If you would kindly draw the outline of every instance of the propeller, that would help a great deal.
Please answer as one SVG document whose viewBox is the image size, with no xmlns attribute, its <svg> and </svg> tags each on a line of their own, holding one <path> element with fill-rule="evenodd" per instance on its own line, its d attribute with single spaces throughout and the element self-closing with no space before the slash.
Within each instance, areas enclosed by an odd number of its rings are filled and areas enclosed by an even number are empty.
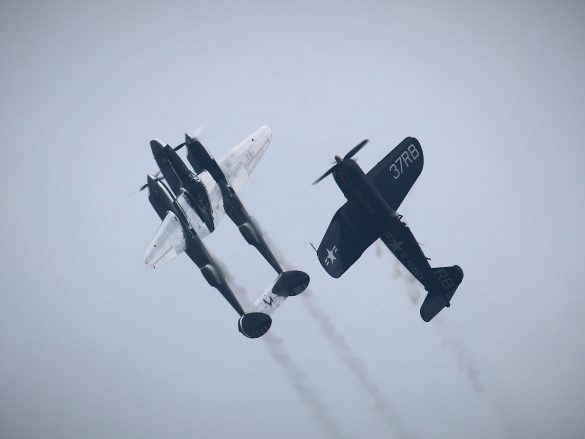
<svg viewBox="0 0 585 439">
<path fill-rule="evenodd" d="M 321 181 L 326 177 L 332 173 L 333 171 L 337 166 L 337 164 L 336 164 L 328 170 L 316 180 L 311 184 L 314 185 L 315 185 Z"/>
<path fill-rule="evenodd" d="M 365 139 L 353 148 L 347 153 L 343 159 L 344 160 L 349 159 L 359 152 L 369 141 L 369 139 Z"/>
<path fill-rule="evenodd" d="M 186 142 L 184 142 L 180 144 L 175 147 L 172 148 L 174 149 L 172 150 L 177 151 L 183 147 L 188 143 Z"/>
<path fill-rule="evenodd" d="M 185 133 L 185 142 L 182 143 L 173 148 L 176 152 L 177 151 L 186 145 L 193 140 L 199 141 L 199 138 L 204 127 L 200 126 L 199 127 L 195 129 L 193 136 L 191 136 L 187 133 Z"/>
<path fill-rule="evenodd" d="M 140 192 L 147 188 L 148 187 L 148 183 L 147 183 L 140 187 L 139 192 Z M 157 177 L 159 178 L 155 178 L 154 181 L 159 181 L 164 180 L 164 177 Z M 160 170 L 157 174 L 157 175 L 160 174 Z"/>
<path fill-rule="evenodd" d="M 365 139 L 357 145 L 350 150 L 343 158 L 337 155 L 335 157 L 335 164 L 316 180 L 311 184 L 314 185 L 322 181 L 326 177 L 331 174 L 340 163 L 345 160 L 350 159 L 358 153 L 369 141 L 369 139 Z"/>
</svg>

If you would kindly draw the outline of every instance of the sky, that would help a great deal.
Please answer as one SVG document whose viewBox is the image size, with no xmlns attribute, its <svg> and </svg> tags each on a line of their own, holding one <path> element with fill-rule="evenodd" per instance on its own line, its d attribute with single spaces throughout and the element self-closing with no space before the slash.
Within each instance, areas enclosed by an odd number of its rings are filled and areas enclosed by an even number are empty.
<svg viewBox="0 0 585 439">
<path fill-rule="evenodd" d="M 578 1 L 437 2 L 425 1 L 245 1 L 89 2 L 3 1 L 0 5 L 0 131 L 3 137 L 0 182 L 3 205 L 0 232 L 0 436 L 7 439 L 252 437 L 257 438 L 516 438 L 581 438 L 585 429 L 585 357 L 582 274 L 583 224 L 585 105 L 585 5 Z M 158 271 L 145 267 L 142 256 L 160 221 L 139 188 L 156 168 L 147 142 L 155 137 L 176 145 L 186 132 L 199 132 L 206 147 L 218 158 L 262 124 L 272 127 L 272 143 L 240 195 L 288 267 L 305 270 L 312 278 L 309 290 L 281 306 L 266 337 L 250 341 L 237 332 L 237 315 L 184 255 Z M 358 163 L 366 172 L 406 136 L 417 137 L 425 153 L 425 168 L 399 210 L 435 266 L 460 265 L 466 274 L 448 309 L 427 325 L 418 314 L 423 291 L 378 242 L 339 280 L 327 276 L 308 243 L 318 244 L 343 197 L 331 178 L 311 187 L 333 160 L 367 137 L 371 142 L 358 153 Z M 252 303 L 275 278 L 271 269 L 226 218 L 204 242 L 228 270 L 241 301 Z"/>
</svg>

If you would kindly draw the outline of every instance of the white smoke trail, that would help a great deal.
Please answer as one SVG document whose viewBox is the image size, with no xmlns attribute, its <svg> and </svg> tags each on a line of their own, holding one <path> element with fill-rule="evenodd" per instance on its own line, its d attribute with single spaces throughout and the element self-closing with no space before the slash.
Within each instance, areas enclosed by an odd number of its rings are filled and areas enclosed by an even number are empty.
<svg viewBox="0 0 585 439">
<path fill-rule="evenodd" d="M 398 439 L 411 439 L 417 436 L 404 428 L 404 423 L 398 411 L 374 380 L 370 377 L 364 364 L 351 350 L 343 333 L 338 330 L 328 315 L 317 303 L 312 297 L 311 289 L 307 288 L 301 295 L 302 302 L 324 336 L 337 351 L 345 365 L 351 373 L 356 378 L 372 401 L 375 411 Z M 280 251 L 265 233 L 264 238 L 283 266 L 289 266 L 288 262 L 283 257 Z"/>
<path fill-rule="evenodd" d="M 285 347 L 283 339 L 273 333 L 267 333 L 263 338 L 270 354 L 273 358 L 281 367 L 297 392 L 327 436 L 334 439 L 347 437 L 341 433 L 332 417 L 329 407 L 324 403 L 320 399 L 311 386 L 307 384 L 306 374 L 295 360 L 293 356 L 289 354 Z"/>
<path fill-rule="evenodd" d="M 458 368 L 466 377 L 469 381 L 474 391 L 481 393 L 485 390 L 480 378 L 481 373 L 472 355 L 461 342 L 457 341 L 456 337 L 450 329 L 448 324 L 443 321 L 440 315 L 435 317 L 432 321 L 435 326 L 439 328 L 443 344 L 449 351 L 453 355 Z M 423 292 L 417 280 L 409 273 L 405 272 L 399 262 L 395 262 L 393 277 L 396 279 L 405 279 L 408 284 L 407 293 L 412 303 L 418 306 L 421 302 Z"/>
<path fill-rule="evenodd" d="M 308 288 L 301 296 L 306 307 L 309 313 L 314 319 L 322 333 L 338 351 L 341 355 L 342 361 L 350 371 L 358 380 L 363 388 L 373 401 L 375 410 L 386 424 L 393 432 L 395 436 L 401 439 L 411 439 L 417 436 L 405 429 L 403 421 L 395 406 L 385 397 L 383 392 L 380 388 L 369 375 L 363 362 L 354 355 L 349 346 L 345 337 L 334 325 L 332 321 L 322 308 L 319 307 L 312 297 L 312 294 Z"/>
<path fill-rule="evenodd" d="M 289 381 L 293 386 L 302 401 L 307 407 L 309 411 L 321 428 L 326 436 L 331 439 L 345 439 L 347 436 L 341 433 L 334 419 L 328 406 L 318 396 L 313 389 L 307 382 L 307 375 L 292 355 L 289 354 L 285 346 L 284 340 L 277 335 L 269 331 L 262 338 L 266 345 L 271 356 L 284 372 Z M 216 259 L 217 263 L 221 266 L 226 278 L 239 300 L 243 302 L 244 308 L 247 309 L 250 304 L 250 300 L 245 289 L 241 286 L 234 282 L 234 278 L 224 264 L 220 262 Z"/>
<path fill-rule="evenodd" d="M 468 380 L 474 392 L 484 395 L 488 393 L 481 379 L 482 373 L 470 351 L 457 338 L 450 327 L 440 314 L 431 321 L 439 330 L 443 344 L 454 358 L 458 368 Z M 526 436 L 522 432 L 522 427 L 528 423 L 527 418 L 521 414 L 521 407 L 510 402 L 514 399 L 503 389 L 496 390 L 492 389 L 491 395 L 488 399 L 500 419 L 508 437 L 513 438 L 520 438 Z M 397 262 L 394 266 L 393 275 L 394 279 L 405 279 L 408 284 L 407 293 L 412 303 L 417 306 L 421 303 L 424 292 L 417 280 Z M 491 367 L 492 375 L 495 371 Z"/>
</svg>

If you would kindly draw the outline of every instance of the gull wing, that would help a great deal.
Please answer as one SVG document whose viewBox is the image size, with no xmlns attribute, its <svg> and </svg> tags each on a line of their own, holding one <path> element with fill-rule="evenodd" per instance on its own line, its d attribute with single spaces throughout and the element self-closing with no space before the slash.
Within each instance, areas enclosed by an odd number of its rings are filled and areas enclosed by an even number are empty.
<svg viewBox="0 0 585 439">
<path fill-rule="evenodd" d="M 250 175 L 268 147 L 272 136 L 270 128 L 264 126 L 257 130 L 229 151 L 219 162 L 221 168 L 226 177 L 228 182 L 237 194 Z"/>
<path fill-rule="evenodd" d="M 328 274 L 335 278 L 339 278 L 352 265 L 357 261 L 362 254 L 379 236 L 375 228 L 365 213 L 356 205 L 348 201 L 335 213 L 317 251 L 317 255 L 321 264 Z"/>
<path fill-rule="evenodd" d="M 412 137 L 407 137 L 366 174 L 377 188 L 382 196 L 393 210 L 397 210 L 422 171 L 424 162 L 424 158 L 422 148 L 418 140 Z"/>
<path fill-rule="evenodd" d="M 174 213 L 169 211 L 166 215 L 149 246 L 145 254 L 145 263 L 155 268 L 162 266 L 176 257 L 186 249 L 186 239 L 184 234 L 183 227 Z"/>
</svg>

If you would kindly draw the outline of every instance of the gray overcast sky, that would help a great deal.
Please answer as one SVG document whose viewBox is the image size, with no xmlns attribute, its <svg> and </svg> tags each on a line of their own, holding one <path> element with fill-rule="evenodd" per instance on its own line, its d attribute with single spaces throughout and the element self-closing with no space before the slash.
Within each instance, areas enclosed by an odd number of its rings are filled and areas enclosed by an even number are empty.
<svg viewBox="0 0 585 439">
<path fill-rule="evenodd" d="M 306 2 L 178 2 L 27 2 L 3 1 L 0 6 L 0 126 L 3 140 L 0 176 L 3 213 L 0 218 L 0 437 L 5 438 L 228 438 L 406 437 L 405 430 L 420 438 L 583 437 L 585 395 L 582 263 L 584 211 L 585 5 L 578 1 L 434 2 L 414 1 Z M 203 140 L 216 157 L 264 123 L 273 129 L 272 145 L 243 190 L 241 197 L 292 266 L 311 274 L 311 299 L 293 298 L 274 314 L 273 341 L 244 339 L 237 331 L 236 315 L 185 256 L 155 272 L 145 268 L 142 256 L 159 223 L 144 193 L 134 193 L 155 166 L 147 141 L 153 137 L 179 144 L 184 132 L 203 127 Z M 419 138 L 425 152 L 425 169 L 400 210 L 435 266 L 460 264 L 466 275 L 449 308 L 431 325 L 421 321 L 413 288 L 388 251 L 373 245 L 342 279 L 332 279 L 322 270 L 307 242 L 318 243 L 343 197 L 330 178 L 314 188 L 309 183 L 326 170 L 335 154 L 343 154 L 365 137 L 372 142 L 358 154 L 361 167 L 368 169 L 407 135 Z M 274 279 L 273 273 L 226 218 L 205 242 L 253 300 Z"/>
</svg>

